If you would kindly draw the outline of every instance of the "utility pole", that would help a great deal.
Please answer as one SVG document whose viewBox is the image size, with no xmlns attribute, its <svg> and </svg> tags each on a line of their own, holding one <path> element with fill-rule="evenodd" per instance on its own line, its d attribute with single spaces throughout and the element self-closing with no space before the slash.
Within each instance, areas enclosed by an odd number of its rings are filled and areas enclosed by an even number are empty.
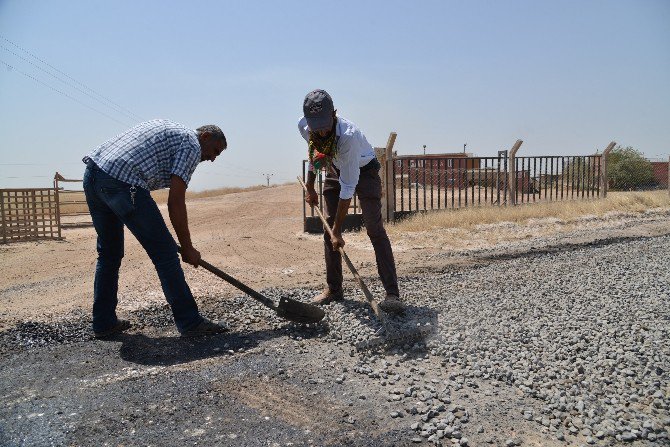
<svg viewBox="0 0 670 447">
<path fill-rule="evenodd" d="M 267 173 L 263 174 L 266 178 L 267 183 L 267 187 L 269 187 L 270 183 L 269 184 L 270 178 L 272 175 L 273 177 L 273 173 Z"/>
</svg>

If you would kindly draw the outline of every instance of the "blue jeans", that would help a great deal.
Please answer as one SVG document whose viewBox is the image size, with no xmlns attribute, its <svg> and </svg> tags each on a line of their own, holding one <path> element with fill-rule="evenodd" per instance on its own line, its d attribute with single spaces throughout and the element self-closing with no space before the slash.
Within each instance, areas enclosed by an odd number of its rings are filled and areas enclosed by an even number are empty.
<svg viewBox="0 0 670 447">
<path fill-rule="evenodd" d="M 150 257 L 156 269 L 166 298 L 171 307 L 177 328 L 181 333 L 198 325 L 203 319 L 199 314 L 197 305 L 185 279 L 178 255 L 177 246 L 148 190 L 135 188 L 134 201 L 131 197 L 131 185 L 113 178 L 100 169 L 91 162 L 87 167 L 84 176 L 83 185 L 87 202 L 97 234 L 97 247 L 98 257 L 95 274 L 93 312 L 93 330 L 100 333 L 117 323 L 116 313 L 119 271 L 124 252 L 124 224 L 137 239 Z"/>
</svg>

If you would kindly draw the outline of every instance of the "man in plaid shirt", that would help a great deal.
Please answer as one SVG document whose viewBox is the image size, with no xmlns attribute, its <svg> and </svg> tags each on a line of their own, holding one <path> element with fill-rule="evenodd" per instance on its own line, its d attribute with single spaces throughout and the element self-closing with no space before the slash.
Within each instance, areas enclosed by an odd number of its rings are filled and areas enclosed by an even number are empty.
<svg viewBox="0 0 670 447">
<path fill-rule="evenodd" d="M 98 237 L 97 244 L 98 257 L 95 275 L 93 313 L 93 330 L 96 337 L 107 337 L 130 328 L 130 322 L 116 318 L 116 312 L 119 270 L 124 252 L 124 225 L 137 238 L 155 265 L 166 298 L 171 307 L 177 328 L 183 336 L 196 336 L 226 332 L 226 327 L 202 317 L 185 278 L 178 256 L 177 246 L 149 191 L 170 187 L 168 202 L 169 217 L 181 245 L 182 261 L 198 267 L 201 256 L 191 243 L 184 193 L 194 171 L 200 161 L 214 161 L 227 147 L 226 137 L 218 126 L 208 125 L 192 130 L 180 124 L 164 120 L 153 120 L 140 124 L 105 142 L 83 158 L 86 167 L 83 183 L 87 202 Z"/>
</svg>

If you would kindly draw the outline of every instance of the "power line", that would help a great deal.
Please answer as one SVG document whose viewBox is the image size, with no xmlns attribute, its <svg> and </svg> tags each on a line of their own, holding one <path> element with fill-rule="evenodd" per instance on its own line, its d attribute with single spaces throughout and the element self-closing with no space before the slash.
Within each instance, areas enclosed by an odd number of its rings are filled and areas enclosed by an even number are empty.
<svg viewBox="0 0 670 447">
<path fill-rule="evenodd" d="M 0 38 L 27 54 L 36 60 L 49 67 L 53 70 L 59 73 L 69 79 L 108 102 L 138 118 L 141 120 L 144 119 L 121 106 L 98 92 L 60 70 L 24 48 L 12 41 L 8 39 L 2 35 L 0 35 Z"/>
<path fill-rule="evenodd" d="M 232 168 L 237 170 L 246 171 L 253 174 L 257 175 L 259 172 L 254 170 L 231 163 L 229 161 L 225 161 L 223 166 L 226 167 Z"/>
<path fill-rule="evenodd" d="M 196 169 L 196 174 L 199 175 L 215 176 L 220 177 L 227 177 L 248 178 L 257 178 L 257 176 L 243 175 L 237 174 L 223 173 L 219 173 L 204 171 L 197 171 Z"/>
<path fill-rule="evenodd" d="M 0 163 L 0 166 L 51 166 L 55 164 L 56 163 Z M 58 165 L 67 165 L 82 164 L 82 162 L 59 162 Z"/>
<path fill-rule="evenodd" d="M 16 71 L 21 74 L 46 87 L 86 107 L 111 119 L 116 122 L 125 126 L 129 126 L 130 124 L 120 121 L 110 115 L 95 108 L 75 98 L 68 94 L 63 92 L 52 86 L 38 79 L 33 76 L 22 71 L 17 69 L 1 59 L 0 62 L 7 66 L 10 71 Z"/>
<path fill-rule="evenodd" d="M 32 178 L 53 178 L 50 176 L 0 176 L 0 178 L 9 179 L 13 179 Z"/>
<path fill-rule="evenodd" d="M 10 53 L 26 62 L 39 70 L 51 76 L 67 85 L 72 88 L 100 103 L 107 107 L 109 107 L 116 112 L 134 120 L 138 119 L 142 120 L 142 118 L 138 116 L 131 112 L 126 113 L 123 108 L 118 108 L 111 105 L 106 102 L 94 96 L 82 89 L 72 84 L 58 76 L 43 68 L 6 47 L 0 44 L 0 48 L 2 48 Z"/>
</svg>

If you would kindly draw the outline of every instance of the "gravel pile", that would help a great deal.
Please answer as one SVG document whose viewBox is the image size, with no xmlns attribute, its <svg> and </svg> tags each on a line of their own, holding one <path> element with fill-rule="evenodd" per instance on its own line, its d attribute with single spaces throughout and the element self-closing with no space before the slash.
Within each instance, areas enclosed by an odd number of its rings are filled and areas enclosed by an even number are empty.
<svg viewBox="0 0 670 447">
<path fill-rule="evenodd" d="M 18 349 L 27 349 L 50 345 L 56 343 L 71 343 L 81 341 L 89 340 L 93 338 L 90 329 L 90 321 L 86 321 L 85 317 L 80 312 L 71 318 L 63 321 L 49 323 L 28 321 L 19 323 L 14 327 L 5 331 L 0 332 L 0 353 L 3 353 Z"/>
<path fill-rule="evenodd" d="M 234 332 L 253 338 L 252 347 L 266 339 L 287 336 L 324 361 L 339 365 L 333 349 L 340 350 L 353 366 L 338 369 L 332 379 L 336 386 L 358 383 L 362 389 L 380 389 L 384 392 L 374 397 L 360 391 L 355 405 L 383 405 L 391 418 L 409 434 L 406 442 L 461 445 L 522 445 L 518 438 L 495 438 L 483 425 L 471 422 L 474 412 L 455 397 L 468 390 L 506 388 L 520 392 L 530 404 L 516 409 L 519 417 L 531 422 L 543 436 L 571 444 L 607 445 L 638 441 L 643 445 L 669 445 L 670 423 L 670 236 L 585 246 L 567 246 L 548 253 L 525 253 L 488 260 L 478 267 L 458 266 L 418 277 L 401 278 L 401 289 L 408 308 L 405 320 L 388 319 L 386 325 L 377 320 L 359 292 L 351 286 L 346 289 L 348 300 L 329 305 L 324 322 L 306 326 L 286 322 L 248 296 L 218 299 L 215 286 L 199 289 L 197 297 L 205 316 L 226 321 Z M 46 325 L 26 322 L 0 335 L 0 349 L 31 348 L 54 342 L 68 343 L 90 339 L 88 316 L 79 315 L 65 323 Z M 176 331 L 167 305 L 153 305 L 130 312 L 131 322 L 144 331 Z M 260 292 L 277 301 L 282 296 L 309 302 L 316 290 L 270 288 Z M 373 294 L 380 297 L 383 291 L 370 280 Z M 403 334 L 418 334 L 424 337 L 403 339 Z M 313 340 L 323 345 L 323 349 L 314 349 Z M 350 415 L 347 424 L 359 425 Z"/>
<path fill-rule="evenodd" d="M 407 290 L 421 290 L 421 295 L 411 294 L 412 302 L 423 303 L 431 296 L 445 296 L 439 324 L 439 339 L 428 343 L 433 352 L 464 370 L 466 380 L 484 380 L 504 382 L 545 403 L 540 413 L 522 409 L 524 418 L 535 421 L 560 440 L 572 435 L 581 435 L 590 444 L 606 438 L 627 441 L 641 439 L 667 442 L 670 428 L 670 280 L 670 238 L 664 237 L 596 247 L 575 248 L 562 252 L 524 256 L 461 272 L 449 272 L 429 279 L 417 278 L 404 280 L 403 287 Z"/>
</svg>

